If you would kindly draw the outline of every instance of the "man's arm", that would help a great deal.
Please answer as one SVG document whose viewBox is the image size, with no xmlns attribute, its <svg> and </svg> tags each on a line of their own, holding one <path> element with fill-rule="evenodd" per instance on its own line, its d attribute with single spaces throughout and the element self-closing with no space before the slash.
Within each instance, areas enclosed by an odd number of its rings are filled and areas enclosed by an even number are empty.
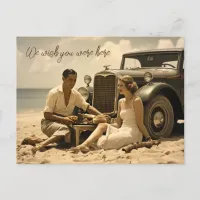
<svg viewBox="0 0 200 200">
<path fill-rule="evenodd" d="M 102 114 L 102 113 L 92 106 L 87 103 L 83 97 L 78 91 L 76 94 L 76 101 L 75 106 L 76 106 L 91 114 L 96 115 Z"/>
<path fill-rule="evenodd" d="M 87 110 L 87 112 L 91 114 L 96 115 L 102 114 L 102 113 L 92 106 L 88 105 Z"/>
<path fill-rule="evenodd" d="M 53 113 L 48 112 L 44 112 L 44 118 L 48 120 L 50 120 L 54 122 L 62 123 L 63 124 L 68 124 L 66 125 L 73 123 L 73 121 L 68 117 L 64 117 L 56 115 Z"/>
</svg>

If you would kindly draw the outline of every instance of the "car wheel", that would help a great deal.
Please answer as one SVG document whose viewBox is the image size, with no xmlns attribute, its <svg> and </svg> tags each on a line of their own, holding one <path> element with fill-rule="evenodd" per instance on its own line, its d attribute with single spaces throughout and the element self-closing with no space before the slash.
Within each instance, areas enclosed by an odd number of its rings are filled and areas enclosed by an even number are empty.
<svg viewBox="0 0 200 200">
<path fill-rule="evenodd" d="M 150 101 L 150 102 L 145 105 L 144 122 L 148 132 L 153 139 L 157 139 L 161 137 L 169 137 L 171 134 L 173 129 L 174 123 L 174 113 L 171 104 L 167 98 L 161 95 L 157 95 L 157 96 Z"/>
</svg>

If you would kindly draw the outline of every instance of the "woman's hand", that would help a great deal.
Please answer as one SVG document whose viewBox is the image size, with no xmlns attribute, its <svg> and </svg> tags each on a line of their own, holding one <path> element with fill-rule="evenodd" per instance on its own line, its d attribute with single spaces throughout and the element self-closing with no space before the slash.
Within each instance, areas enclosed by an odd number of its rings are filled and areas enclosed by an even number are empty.
<svg viewBox="0 0 200 200">
<path fill-rule="evenodd" d="M 111 117 L 109 116 L 110 115 L 104 114 L 105 117 L 108 124 L 109 122 L 109 125 L 111 121 Z"/>
<path fill-rule="evenodd" d="M 152 141 L 152 138 L 150 136 L 144 139 L 146 142 L 151 141 Z"/>
</svg>

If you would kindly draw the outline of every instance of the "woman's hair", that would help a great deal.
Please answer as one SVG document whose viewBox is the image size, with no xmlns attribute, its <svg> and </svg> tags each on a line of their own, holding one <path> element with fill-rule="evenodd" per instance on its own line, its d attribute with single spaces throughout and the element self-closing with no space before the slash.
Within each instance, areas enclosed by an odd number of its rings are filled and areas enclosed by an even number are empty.
<svg viewBox="0 0 200 200">
<path fill-rule="evenodd" d="M 63 71 L 62 76 L 65 78 L 69 77 L 67 76 L 71 74 L 73 75 L 77 75 L 77 72 L 72 69 L 67 69 Z"/>
<path fill-rule="evenodd" d="M 123 76 L 122 76 L 119 80 L 123 82 L 128 90 L 133 94 L 138 90 L 138 86 L 136 82 L 135 82 L 131 76 L 127 75 Z"/>
</svg>

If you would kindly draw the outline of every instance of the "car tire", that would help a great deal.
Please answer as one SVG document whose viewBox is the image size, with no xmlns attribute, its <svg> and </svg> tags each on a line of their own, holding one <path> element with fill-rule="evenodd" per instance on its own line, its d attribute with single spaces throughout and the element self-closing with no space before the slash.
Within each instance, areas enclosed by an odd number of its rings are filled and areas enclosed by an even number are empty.
<svg viewBox="0 0 200 200">
<path fill-rule="evenodd" d="M 145 105 L 144 110 L 144 122 L 145 126 L 151 137 L 151 138 L 156 139 L 158 139 L 162 137 L 169 137 L 172 133 L 173 128 L 174 124 L 174 114 L 172 106 L 168 99 L 164 96 L 162 95 L 158 95 Z"/>
</svg>

